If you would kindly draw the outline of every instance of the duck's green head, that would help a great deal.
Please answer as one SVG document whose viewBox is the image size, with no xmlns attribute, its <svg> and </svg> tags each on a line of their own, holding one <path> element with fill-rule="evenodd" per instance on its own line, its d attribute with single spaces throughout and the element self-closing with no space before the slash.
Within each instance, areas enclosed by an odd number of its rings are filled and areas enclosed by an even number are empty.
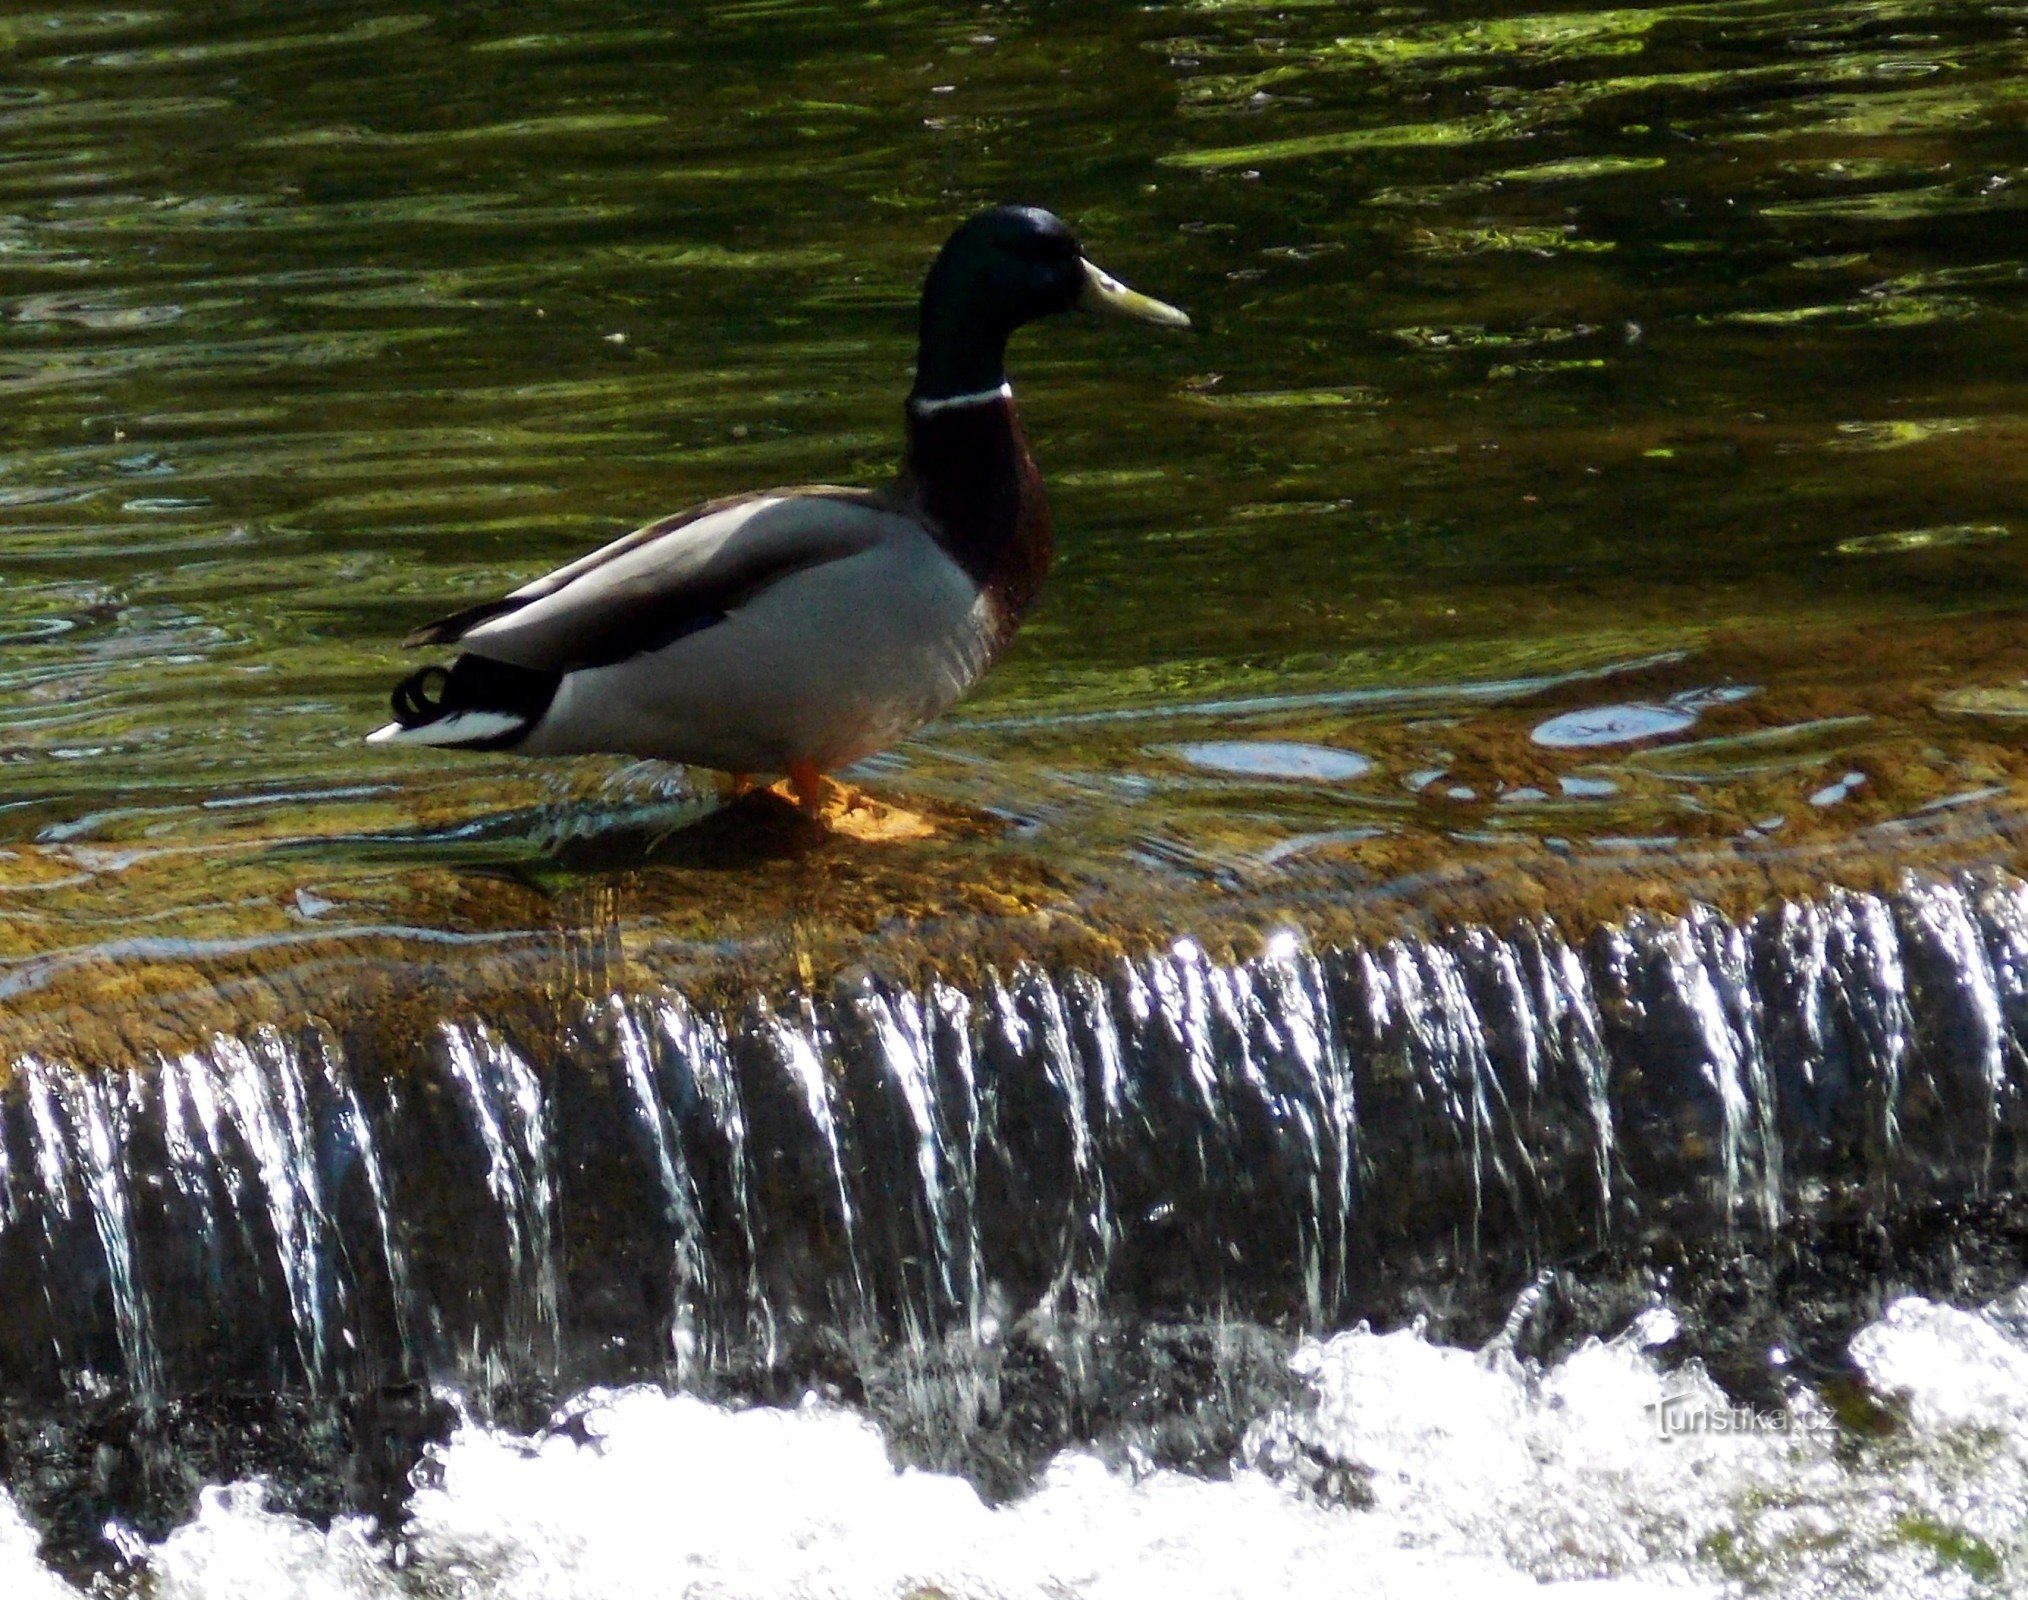
<svg viewBox="0 0 2028 1600">
<path fill-rule="evenodd" d="M 913 399 L 936 400 L 993 390 L 1004 382 L 1004 343 L 1015 328 L 1044 316 L 1080 307 L 1116 313 L 1165 326 L 1187 327 L 1190 319 L 1177 309 L 1127 288 L 1088 261 L 1071 230 L 1054 214 L 1032 206 L 1001 205 L 971 217 L 951 235 L 936 258 L 923 288 L 920 316 L 921 339 Z"/>
</svg>

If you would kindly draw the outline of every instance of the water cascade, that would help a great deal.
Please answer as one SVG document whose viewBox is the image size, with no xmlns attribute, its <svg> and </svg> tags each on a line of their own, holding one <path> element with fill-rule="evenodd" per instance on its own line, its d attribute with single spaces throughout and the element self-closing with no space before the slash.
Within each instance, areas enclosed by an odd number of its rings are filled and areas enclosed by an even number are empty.
<svg viewBox="0 0 2028 1600">
<path fill-rule="evenodd" d="M 1184 941 L 1101 974 L 1016 970 L 972 993 L 853 977 L 829 993 L 716 1018 L 667 993 L 609 996 L 550 1041 L 513 1038 L 475 1018 L 444 1020 L 429 1043 L 430 1070 L 397 1069 L 320 1023 L 222 1038 L 140 1068 L 17 1061 L 0 1123 L 0 1372 L 13 1395 L 120 1391 L 141 1404 L 233 1383 L 327 1395 L 427 1377 L 556 1383 L 769 1368 L 824 1340 L 859 1349 L 985 1340 L 1021 1319 L 1232 1319 L 1313 1332 L 1516 1293 L 1545 1265 L 1668 1241 L 1753 1243 L 1794 1218 L 1868 1217 L 1927 1201 L 1971 1199 L 2014 1184 L 2028 1025 L 2028 885 L 1993 875 L 1783 904 L 1739 925 L 1711 912 L 1637 917 L 1574 944 L 1547 922 L 1314 952 L 1287 935 L 1229 966 Z"/>
</svg>

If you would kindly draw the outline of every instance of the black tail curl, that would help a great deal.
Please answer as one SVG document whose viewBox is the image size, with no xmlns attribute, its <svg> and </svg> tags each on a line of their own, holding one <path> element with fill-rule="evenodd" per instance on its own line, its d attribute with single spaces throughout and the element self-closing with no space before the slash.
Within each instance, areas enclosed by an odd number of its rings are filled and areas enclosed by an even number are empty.
<svg viewBox="0 0 2028 1600">
<path fill-rule="evenodd" d="M 450 680 L 450 672 L 440 665 L 432 664 L 410 674 L 395 685 L 390 698 L 395 721 L 404 728 L 416 728 L 435 721 L 445 714 L 444 699 Z"/>
<path fill-rule="evenodd" d="M 391 703 L 394 719 L 403 728 L 419 728 L 463 712 L 482 711 L 512 715 L 522 720 L 521 730 L 483 742 L 486 747 L 510 745 L 543 718 L 563 678 L 560 673 L 510 664 L 474 654 L 463 654 L 448 667 L 432 664 L 402 678 L 392 690 Z"/>
</svg>

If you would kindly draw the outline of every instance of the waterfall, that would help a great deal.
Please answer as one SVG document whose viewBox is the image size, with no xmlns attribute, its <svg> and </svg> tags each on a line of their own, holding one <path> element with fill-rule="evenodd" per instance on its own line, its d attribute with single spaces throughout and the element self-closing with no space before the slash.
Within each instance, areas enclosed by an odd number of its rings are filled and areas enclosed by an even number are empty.
<svg viewBox="0 0 2028 1600">
<path fill-rule="evenodd" d="M 0 1105 L 0 1373 L 16 1394 L 119 1388 L 141 1400 L 242 1380 L 329 1394 L 424 1376 L 580 1381 L 766 1368 L 815 1339 L 927 1349 L 941 1340 L 989 1341 L 1016 1319 L 1243 1317 L 1291 1330 L 1326 1331 L 1474 1283 L 1510 1295 L 1547 1263 L 1669 1239 L 1752 1242 L 1793 1221 L 1999 1193 L 2016 1182 L 2028 1027 L 2028 885 L 1997 874 L 1779 904 L 1741 923 L 1702 907 L 1678 917 L 1639 915 L 1574 942 L 1548 920 L 1320 950 L 1278 933 L 1250 960 L 1218 961 L 1188 939 L 1101 972 L 1010 971 L 967 992 L 939 979 L 904 987 L 858 973 L 832 989 L 716 1016 L 660 991 L 602 996 L 548 1038 L 514 1037 L 477 1018 L 442 1022 L 422 1062 L 317 1025 L 220 1037 L 146 1064 L 16 1060 Z"/>
</svg>

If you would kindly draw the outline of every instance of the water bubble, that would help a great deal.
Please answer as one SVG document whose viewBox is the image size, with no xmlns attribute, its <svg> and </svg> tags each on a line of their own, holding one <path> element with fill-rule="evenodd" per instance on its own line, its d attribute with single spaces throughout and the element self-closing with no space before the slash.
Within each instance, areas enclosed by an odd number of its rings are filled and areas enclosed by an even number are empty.
<svg viewBox="0 0 2028 1600">
<path fill-rule="evenodd" d="M 1817 790 L 1809 798 L 1812 806 L 1822 808 L 1837 804 L 1848 797 L 1866 781 L 1865 773 L 1851 770 L 1835 782 Z"/>
<path fill-rule="evenodd" d="M 1552 748 L 1586 748 L 1621 744 L 1681 732 L 1697 723 L 1699 712 L 1694 708 L 1674 704 L 1626 703 L 1563 713 L 1538 725 L 1531 734 L 1534 744 Z"/>
<path fill-rule="evenodd" d="M 1322 782 L 1349 781 L 1371 772 L 1374 762 L 1357 752 L 1333 747 L 1286 741 L 1213 741 L 1167 746 L 1162 751 L 1207 770 L 1243 776 Z"/>
</svg>

